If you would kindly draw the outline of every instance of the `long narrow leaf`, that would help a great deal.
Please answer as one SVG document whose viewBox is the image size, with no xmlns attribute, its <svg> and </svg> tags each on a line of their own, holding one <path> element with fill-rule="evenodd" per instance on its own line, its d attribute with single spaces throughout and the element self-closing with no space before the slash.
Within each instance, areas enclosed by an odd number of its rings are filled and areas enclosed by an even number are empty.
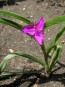
<svg viewBox="0 0 65 87">
<path fill-rule="evenodd" d="M 19 72 L 17 71 L 18 72 L 13 72 L 5 71 L 0 74 L 0 79 L 5 79 L 10 77 L 11 76 L 22 75 L 26 76 L 24 75 L 33 75 L 31 76 L 36 75 L 39 73 L 37 70 L 29 70 L 25 71 L 27 70 L 23 71 L 23 70 Z"/>
<path fill-rule="evenodd" d="M 62 29 L 61 27 L 60 29 L 56 35 L 55 38 L 53 38 L 49 45 L 47 49 L 47 53 L 48 55 L 54 45 L 56 44 L 59 39 L 65 31 L 65 25 Z"/>
<path fill-rule="evenodd" d="M 46 28 L 51 26 L 55 24 L 62 23 L 60 22 L 65 22 L 65 15 L 61 16 L 59 16 L 52 18 L 51 18 L 46 21 L 45 20 L 45 24 L 44 28 L 46 31 Z M 31 21 L 23 17 L 18 14 L 11 12 L 3 10 L 0 10 L 0 14 L 1 14 L 13 17 L 14 18 L 18 19 L 24 22 L 30 24 L 28 23 L 33 23 Z"/>
<path fill-rule="evenodd" d="M 45 22 L 44 30 L 45 30 L 49 27 L 55 24 L 59 24 L 60 23 L 65 22 L 65 15 L 61 16 L 59 16 L 52 18 L 51 18 L 46 21 Z"/>
<path fill-rule="evenodd" d="M 62 51 L 62 47 L 58 45 L 57 46 L 50 60 L 49 66 L 49 68 L 50 66 L 49 71 L 51 71 L 53 67 L 58 60 L 58 58 L 59 58 Z"/>
<path fill-rule="evenodd" d="M 18 14 L 11 12 L 3 10 L 0 10 L 0 14 L 1 14 L 13 17 L 14 18 L 18 19 L 26 23 L 31 23 L 31 21 L 23 17 Z"/>
<path fill-rule="evenodd" d="M 20 30 L 22 26 L 22 25 L 19 24 L 10 20 L 4 18 L 0 18 L 0 23 L 6 24 L 10 26 L 11 26 Z"/>
<path fill-rule="evenodd" d="M 27 58 L 40 64 L 45 67 L 45 63 L 43 62 L 44 61 L 33 56 L 23 53 L 20 51 L 17 52 L 15 52 L 10 54 L 5 57 L 4 58 L 0 64 L 0 73 L 5 69 L 6 63 L 9 59 L 11 59 L 16 56 L 21 56 Z"/>
</svg>

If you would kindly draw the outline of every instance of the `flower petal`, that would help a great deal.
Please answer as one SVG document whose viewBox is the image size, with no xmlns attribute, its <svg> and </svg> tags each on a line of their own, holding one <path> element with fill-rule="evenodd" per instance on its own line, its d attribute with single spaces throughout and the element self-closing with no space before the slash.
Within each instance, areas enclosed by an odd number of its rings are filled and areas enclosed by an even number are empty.
<svg viewBox="0 0 65 87">
<path fill-rule="evenodd" d="M 36 32 L 34 36 L 34 39 L 39 43 L 37 44 L 42 45 L 42 41 L 44 40 L 44 34 L 41 32 Z"/>
<path fill-rule="evenodd" d="M 41 18 L 37 20 L 36 24 L 37 30 L 43 30 L 44 25 L 44 21 L 43 17 L 39 17 Z"/>
<path fill-rule="evenodd" d="M 30 24 L 25 26 L 21 29 L 22 33 L 23 33 L 31 35 L 34 35 L 35 33 L 34 28 L 34 24 Z"/>
</svg>

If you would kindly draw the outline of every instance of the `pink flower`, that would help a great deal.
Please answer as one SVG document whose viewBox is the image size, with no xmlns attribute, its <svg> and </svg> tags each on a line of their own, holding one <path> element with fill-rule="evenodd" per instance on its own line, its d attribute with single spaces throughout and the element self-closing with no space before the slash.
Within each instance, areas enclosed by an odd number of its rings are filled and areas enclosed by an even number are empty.
<svg viewBox="0 0 65 87">
<path fill-rule="evenodd" d="M 38 20 L 33 24 L 29 24 L 25 26 L 23 26 L 21 30 L 22 32 L 22 33 L 31 35 L 36 41 L 36 43 L 37 41 L 39 45 L 42 45 L 42 42 L 44 39 L 43 29 L 44 25 L 44 20 L 42 16 L 39 20 Z"/>
</svg>

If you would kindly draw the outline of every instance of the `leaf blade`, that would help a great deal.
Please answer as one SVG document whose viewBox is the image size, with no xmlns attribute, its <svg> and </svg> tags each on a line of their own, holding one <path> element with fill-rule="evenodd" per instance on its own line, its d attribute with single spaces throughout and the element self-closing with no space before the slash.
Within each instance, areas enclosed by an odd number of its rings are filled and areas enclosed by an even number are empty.
<svg viewBox="0 0 65 87">
<path fill-rule="evenodd" d="M 65 26 L 61 28 L 60 29 L 56 35 L 55 38 L 54 37 L 48 46 L 47 50 L 47 54 L 49 54 L 49 53 L 54 45 L 55 45 L 62 35 L 65 31 Z"/>
<path fill-rule="evenodd" d="M 6 62 L 12 58 L 17 56 L 21 56 L 27 58 L 40 64 L 43 66 L 45 66 L 45 64 L 42 60 L 30 55 L 23 53 L 20 51 L 16 52 L 10 54 L 5 57 L 4 58 L 0 64 L 0 73 L 4 71 L 6 64 Z"/>
<path fill-rule="evenodd" d="M 45 22 L 44 30 L 45 30 L 49 27 L 53 25 L 58 24 L 64 22 L 65 22 L 65 15 L 61 16 L 59 16 L 52 18 L 51 18 L 46 21 Z"/>
<path fill-rule="evenodd" d="M 0 18 L 0 23 L 1 23 L 11 26 L 20 30 L 22 27 L 23 26 L 19 24 L 10 20 L 4 18 Z"/>
<path fill-rule="evenodd" d="M 50 66 L 49 71 L 51 71 L 53 67 L 58 60 L 58 58 L 59 58 L 62 51 L 62 47 L 58 45 L 57 45 L 55 50 L 54 51 L 54 52 L 50 60 L 49 66 L 49 68 Z"/>
<path fill-rule="evenodd" d="M 30 22 L 31 24 L 31 21 L 23 17 L 18 14 L 11 12 L 3 10 L 0 10 L 0 14 L 6 15 L 17 19 L 29 24 Z"/>
</svg>

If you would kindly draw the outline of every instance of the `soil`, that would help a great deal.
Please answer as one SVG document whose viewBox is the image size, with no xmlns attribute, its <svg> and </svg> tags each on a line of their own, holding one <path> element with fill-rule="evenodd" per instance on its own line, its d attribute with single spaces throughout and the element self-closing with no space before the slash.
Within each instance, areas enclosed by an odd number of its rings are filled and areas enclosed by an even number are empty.
<svg viewBox="0 0 65 87">
<path fill-rule="evenodd" d="M 15 2 L 15 4 L 13 5 L 10 4 L 9 6 L 7 3 L 7 5 L 0 8 L 0 9 L 5 10 L 6 10 L 17 13 L 31 20 L 31 21 L 35 21 L 41 16 L 43 16 L 45 20 L 46 20 L 53 17 L 60 15 L 64 15 L 65 13 L 65 1 L 63 0 L 20 0 L 19 2 Z M 1 31 L 0 38 L 0 62 L 3 58 L 3 57 L 9 53 L 10 53 L 11 48 L 14 51 L 18 51 L 20 50 L 30 54 L 33 55 L 40 57 L 42 60 L 43 56 L 41 50 L 41 48 L 39 46 L 33 39 L 26 35 L 22 35 L 22 33 L 18 30 L 15 29 L 15 28 L 2 24 L 0 24 L 0 33 Z M 45 78 L 41 79 L 39 78 L 34 87 L 65 87 L 65 32 L 62 37 L 61 37 L 59 41 L 61 44 L 63 48 L 63 50 L 60 58 L 58 63 L 56 65 L 57 69 L 58 68 L 49 78 Z M 16 76 L 11 78 L 10 76 L 8 79 L 0 79 L 0 87 L 33 87 L 33 83 L 34 84 L 36 80 L 36 76 L 35 75 L 33 76 L 28 77 L 24 76 Z M 17 57 L 12 59 L 7 62 L 6 70 L 11 71 L 22 71 L 24 69 L 34 69 L 41 70 L 43 67 L 40 65 L 27 59 L 21 58 L 22 57 Z M 56 34 L 56 33 L 60 27 L 64 25 L 64 23 L 63 23 L 61 24 L 60 24 L 53 26 L 47 30 L 45 32 L 45 43 L 47 47 L 50 41 Z M 1 16 L 6 17 L 13 20 L 14 21 L 16 21 L 22 24 L 25 24 L 20 21 L 16 20 L 6 16 L 1 15 Z"/>
</svg>

